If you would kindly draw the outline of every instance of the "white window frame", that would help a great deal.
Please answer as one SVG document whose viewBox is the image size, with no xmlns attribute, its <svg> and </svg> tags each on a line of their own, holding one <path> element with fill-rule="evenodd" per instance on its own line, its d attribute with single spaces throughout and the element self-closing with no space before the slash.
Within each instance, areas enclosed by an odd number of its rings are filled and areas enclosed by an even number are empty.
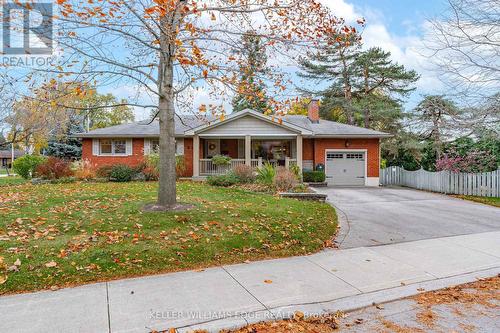
<svg viewBox="0 0 500 333">
<path fill-rule="evenodd" d="M 99 156 L 128 156 L 127 151 L 127 147 L 128 143 L 126 142 L 129 140 L 125 139 L 121 139 L 117 138 L 115 139 L 99 139 Z M 102 140 L 107 140 L 111 141 L 111 153 L 102 153 L 101 148 L 101 141 L 104 141 Z M 123 141 L 125 144 L 125 151 L 122 153 L 115 153 L 115 143 L 118 141 Z"/>
</svg>

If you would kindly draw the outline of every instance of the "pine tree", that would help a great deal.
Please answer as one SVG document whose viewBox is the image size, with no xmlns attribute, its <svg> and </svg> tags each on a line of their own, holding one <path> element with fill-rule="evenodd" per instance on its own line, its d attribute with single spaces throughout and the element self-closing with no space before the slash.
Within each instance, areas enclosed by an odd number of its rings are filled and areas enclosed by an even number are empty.
<svg viewBox="0 0 500 333">
<path fill-rule="evenodd" d="M 263 113 L 269 110 L 268 101 L 265 92 L 265 85 L 260 76 L 266 72 L 266 66 L 267 60 L 266 49 L 261 37 L 252 32 L 248 32 L 242 36 L 242 44 L 241 48 L 238 52 L 240 57 L 240 70 L 241 76 L 237 94 L 233 99 L 232 103 L 233 107 L 233 111 L 237 112 L 248 108 Z"/>
<path fill-rule="evenodd" d="M 302 59 L 300 64 L 304 72 L 298 74 L 302 77 L 319 82 L 323 81 L 330 82 L 331 86 L 325 91 L 312 93 L 324 96 L 328 95 L 330 99 L 325 107 L 334 104 L 342 108 L 347 124 L 355 124 L 355 111 L 352 104 L 353 94 L 353 76 L 355 72 L 356 59 L 361 52 L 360 35 L 356 33 L 350 34 L 336 33 L 329 36 L 322 45 L 319 46 L 316 52 L 309 53 L 306 58 Z"/>
<path fill-rule="evenodd" d="M 426 96 L 417 106 L 414 110 L 413 118 L 417 121 L 420 131 L 420 135 L 422 139 L 430 140 L 432 142 L 435 159 L 439 159 L 441 156 L 444 140 L 452 135 L 453 130 L 457 127 L 457 120 L 460 112 L 455 103 L 439 95 L 434 95 L 430 96 Z"/>
<path fill-rule="evenodd" d="M 354 64 L 354 77 L 355 97 L 361 104 L 364 127 L 370 128 L 372 120 L 380 117 L 374 117 L 374 112 L 379 112 L 387 110 L 391 113 L 399 106 L 400 98 L 405 97 L 416 88 L 412 85 L 420 78 L 415 70 L 406 70 L 404 66 L 392 62 L 390 58 L 391 54 L 377 47 L 369 49 L 358 56 Z M 384 119 L 385 114 L 378 114 Z"/>
</svg>

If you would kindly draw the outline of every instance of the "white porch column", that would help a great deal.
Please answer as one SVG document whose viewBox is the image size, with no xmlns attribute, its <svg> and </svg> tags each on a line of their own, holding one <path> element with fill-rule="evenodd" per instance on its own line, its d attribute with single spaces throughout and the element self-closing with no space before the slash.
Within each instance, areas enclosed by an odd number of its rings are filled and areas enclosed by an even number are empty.
<svg viewBox="0 0 500 333">
<path fill-rule="evenodd" d="M 199 137 L 198 135 L 194 135 L 193 140 L 193 177 L 199 177 L 199 158 L 200 160 L 199 151 L 200 151 L 199 147 L 200 142 L 199 141 Z"/>
<path fill-rule="evenodd" d="M 298 165 L 301 171 L 302 171 L 303 157 L 303 140 L 302 135 L 297 135 L 296 142 L 296 151 L 297 155 L 296 157 L 297 161 L 297 165 Z"/>
<path fill-rule="evenodd" d="M 245 138 L 245 163 L 246 165 L 251 166 L 251 137 L 250 135 L 246 135 Z"/>
</svg>

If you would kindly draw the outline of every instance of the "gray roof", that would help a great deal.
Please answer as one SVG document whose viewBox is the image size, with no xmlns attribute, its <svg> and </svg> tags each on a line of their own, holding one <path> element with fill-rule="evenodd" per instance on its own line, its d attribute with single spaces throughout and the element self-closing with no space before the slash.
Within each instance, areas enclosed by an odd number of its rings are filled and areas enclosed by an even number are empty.
<svg viewBox="0 0 500 333">
<path fill-rule="evenodd" d="M 369 129 L 345 124 L 321 119 L 319 122 L 315 123 L 310 121 L 307 116 L 297 115 L 285 115 L 283 120 L 297 126 L 305 128 L 313 132 L 315 136 L 321 136 L 330 137 L 341 136 L 345 137 L 352 136 L 362 136 L 385 137 L 391 136 L 387 133 L 386 133 Z"/>
<path fill-rule="evenodd" d="M 297 115 L 288 115 L 283 117 L 283 123 L 287 123 L 304 129 L 313 132 L 312 136 L 325 137 L 387 137 L 391 136 L 390 134 L 369 129 L 344 124 L 326 120 L 321 120 L 317 123 L 311 122 L 307 116 Z M 124 124 L 95 130 L 85 133 L 80 133 L 74 136 L 85 138 L 112 137 L 159 137 L 159 122 L 155 120 L 153 121 L 144 121 Z M 175 135 L 178 137 L 186 136 L 185 132 L 210 123 L 215 119 L 208 119 L 202 116 L 188 115 L 178 115 L 175 119 Z"/>
<path fill-rule="evenodd" d="M 10 149 L 3 149 L 1 150 L 0 151 L 0 158 L 11 158 L 11 155 L 12 153 Z M 16 149 L 14 151 L 14 157 L 17 158 L 22 156 L 25 154 L 21 151 Z"/>
</svg>

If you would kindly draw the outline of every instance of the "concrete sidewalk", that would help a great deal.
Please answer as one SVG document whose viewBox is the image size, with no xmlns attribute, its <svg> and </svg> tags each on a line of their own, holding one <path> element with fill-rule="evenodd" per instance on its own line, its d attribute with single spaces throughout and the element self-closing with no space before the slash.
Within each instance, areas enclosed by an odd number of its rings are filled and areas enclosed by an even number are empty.
<svg viewBox="0 0 500 333">
<path fill-rule="evenodd" d="M 343 250 L 329 250 L 314 255 L 219 267 L 195 272 L 191 271 L 95 284 L 56 291 L 0 297 L 0 332 L 145 332 L 166 330 L 175 327 L 183 331 L 200 328 L 213 330 L 244 325 L 251 322 L 287 316 L 298 310 L 311 314 L 341 310 L 350 310 L 411 295 L 423 290 L 431 290 L 472 281 L 479 277 L 493 276 L 500 273 L 500 231 L 477 234 L 432 239 L 374 247 Z"/>
</svg>

